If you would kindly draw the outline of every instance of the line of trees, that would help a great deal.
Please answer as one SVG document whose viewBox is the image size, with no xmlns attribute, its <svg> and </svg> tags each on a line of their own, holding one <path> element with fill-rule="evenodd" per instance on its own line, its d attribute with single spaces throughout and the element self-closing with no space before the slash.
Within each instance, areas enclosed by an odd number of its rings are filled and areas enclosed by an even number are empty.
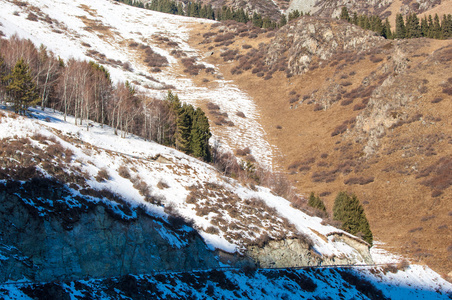
<svg viewBox="0 0 452 300">
<path fill-rule="evenodd" d="M 412 38 L 425 37 L 437 39 L 447 39 L 452 37 L 452 14 L 444 15 L 441 20 L 436 13 L 434 17 L 430 16 L 432 15 L 426 16 L 420 20 L 416 14 L 414 13 L 406 15 L 405 20 L 401 14 L 397 14 L 396 17 L 395 31 L 391 32 L 391 25 L 388 19 L 383 22 L 381 18 L 377 16 L 358 15 L 355 11 L 351 17 L 346 7 L 342 7 L 340 18 L 341 19 L 361 27 L 361 28 L 374 31 L 380 35 L 388 39 L 398 38 L 396 39 Z"/>
<path fill-rule="evenodd" d="M 215 9 L 209 4 L 203 4 L 200 2 L 187 2 L 184 6 L 181 1 L 169 0 L 153 0 L 145 4 L 143 2 L 134 0 L 117 0 L 120 2 L 130 5 L 151 10 L 167 13 L 184 16 L 209 19 L 218 21 L 225 20 L 232 20 L 244 23 L 252 22 L 254 26 L 261 28 L 268 28 L 272 29 L 276 28 L 281 24 L 271 20 L 269 17 L 263 17 L 261 14 L 254 12 L 252 16 L 242 8 L 235 9 L 228 6 L 223 6 L 219 9 Z"/>
<path fill-rule="evenodd" d="M 210 161 L 211 157 L 208 140 L 211 136 L 208 120 L 203 111 L 190 105 L 181 103 L 177 96 L 170 92 L 166 100 L 153 99 L 135 90 L 132 85 L 127 82 L 113 83 L 107 70 L 97 63 L 74 59 L 64 61 L 56 57 L 43 46 L 37 49 L 31 41 L 12 36 L 9 40 L 0 39 L 0 101 L 7 103 L 13 103 L 16 113 L 25 114 L 28 107 L 39 103 L 42 107 L 50 107 L 63 111 L 65 120 L 67 115 L 74 115 L 76 125 L 86 124 L 89 131 L 89 120 L 111 126 L 116 133 L 124 137 L 127 133 L 132 133 L 168 146 L 172 146 L 191 155 Z"/>
</svg>

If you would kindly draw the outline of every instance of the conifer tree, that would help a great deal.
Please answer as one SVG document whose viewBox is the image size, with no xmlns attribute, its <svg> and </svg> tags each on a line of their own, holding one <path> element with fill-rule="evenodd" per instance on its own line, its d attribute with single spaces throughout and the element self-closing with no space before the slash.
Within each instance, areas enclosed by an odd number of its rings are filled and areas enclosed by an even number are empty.
<svg viewBox="0 0 452 300">
<path fill-rule="evenodd" d="M 29 68 L 28 64 L 25 63 L 23 59 L 19 59 L 16 64 L 11 73 L 11 74 L 4 76 L 3 80 L 6 82 L 6 89 L 10 97 L 13 101 L 14 105 L 14 109 L 16 113 L 25 114 L 28 107 L 32 105 L 37 104 L 39 100 L 38 95 L 37 88 L 32 78 Z"/>
<path fill-rule="evenodd" d="M 177 149 L 186 153 L 191 153 L 190 149 L 191 141 L 191 132 L 192 126 L 193 110 L 193 106 L 185 104 L 180 108 L 177 116 L 176 123 L 176 134 L 175 138 L 176 148 Z"/>
<path fill-rule="evenodd" d="M 358 16 L 356 12 L 354 12 L 353 15 L 352 21 L 351 19 L 352 24 L 357 25 L 358 25 Z"/>
<path fill-rule="evenodd" d="M 429 29 L 428 21 L 427 20 L 427 16 L 423 16 L 425 17 L 421 20 L 421 32 L 422 36 L 427 37 L 428 37 Z"/>
<path fill-rule="evenodd" d="M 308 202 L 308 205 L 312 207 L 320 210 L 325 212 L 326 210 L 326 208 L 323 202 L 320 198 L 319 196 L 315 196 L 314 192 L 311 192 Z"/>
<path fill-rule="evenodd" d="M 387 17 L 383 26 L 383 30 L 382 35 L 384 37 L 387 39 L 391 39 L 393 38 L 391 30 L 391 26 L 388 19 Z"/>
<path fill-rule="evenodd" d="M 209 140 L 211 136 L 209 124 L 208 120 L 203 111 L 199 108 L 197 108 L 194 113 L 193 122 L 191 133 L 191 153 L 196 157 L 201 157 L 206 161 L 210 161 L 211 157 L 209 144 Z"/>
<path fill-rule="evenodd" d="M 279 27 L 282 27 L 286 25 L 287 23 L 287 19 L 285 15 L 283 13 L 280 18 L 279 25 Z"/>
<path fill-rule="evenodd" d="M 257 27 L 262 28 L 263 24 L 262 16 L 259 14 L 255 12 L 254 13 L 252 19 L 252 21 L 253 25 Z"/>
<path fill-rule="evenodd" d="M 421 37 L 422 33 L 421 34 L 421 29 L 419 24 L 419 20 L 416 14 L 415 13 L 407 15 L 406 20 L 406 38 L 416 38 Z"/>
<path fill-rule="evenodd" d="M 365 215 L 364 210 L 356 196 L 357 195 L 352 194 L 351 196 L 344 192 L 339 192 L 336 198 L 333 209 L 334 219 L 338 220 L 342 222 L 342 229 L 352 234 L 357 235 L 361 235 L 363 239 L 371 245 L 373 241 L 373 236 L 369 224 Z"/>
<path fill-rule="evenodd" d="M 435 14 L 433 24 L 433 28 L 432 37 L 436 39 L 441 39 L 442 32 L 440 23 L 439 18 L 437 14 Z"/>
<path fill-rule="evenodd" d="M 288 21 L 290 22 L 290 21 L 298 18 L 303 14 L 299 14 L 301 13 L 297 10 L 295 10 L 289 13 Z"/>
<path fill-rule="evenodd" d="M 344 5 L 341 10 L 340 19 L 349 22 L 351 21 L 351 19 L 348 12 L 347 8 Z"/>
<path fill-rule="evenodd" d="M 452 15 L 450 14 L 446 15 L 443 15 L 441 26 L 442 30 L 442 38 L 445 39 L 452 37 Z"/>
<path fill-rule="evenodd" d="M 395 34 L 395 38 L 400 39 L 404 39 L 406 36 L 406 30 L 404 20 L 402 15 L 401 14 L 397 14 L 396 17 L 396 25 Z"/>
</svg>

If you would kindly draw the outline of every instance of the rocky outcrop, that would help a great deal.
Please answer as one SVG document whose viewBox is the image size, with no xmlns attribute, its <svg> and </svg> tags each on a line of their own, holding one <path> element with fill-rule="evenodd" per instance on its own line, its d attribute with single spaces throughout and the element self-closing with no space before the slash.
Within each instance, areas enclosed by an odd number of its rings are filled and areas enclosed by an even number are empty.
<svg viewBox="0 0 452 300">
<path fill-rule="evenodd" d="M 35 181 L 22 184 L 0 184 L 0 220 L 2 227 L 0 246 L 0 282 L 25 278 L 36 281 L 50 281 L 58 279 L 76 279 L 118 276 L 131 273 L 136 274 L 149 273 L 156 270 L 187 270 L 218 267 L 219 263 L 214 252 L 210 251 L 196 231 L 179 221 L 174 221 L 172 225 L 147 215 L 145 211 L 138 209 L 134 211 L 127 210 L 124 206 L 110 207 L 101 202 L 94 202 L 87 197 L 78 197 L 70 194 L 69 190 L 63 186 L 50 181 Z M 42 188 L 45 183 L 49 188 Z"/>
<path fill-rule="evenodd" d="M 341 242 L 353 248 L 357 251 L 354 257 L 338 256 L 325 257 L 320 255 L 305 241 L 297 239 L 289 239 L 277 241 L 270 241 L 262 247 L 256 246 L 252 246 L 248 247 L 247 255 L 254 259 L 258 266 L 265 268 L 280 268 L 325 265 L 336 265 L 355 264 L 359 262 L 364 262 L 369 264 L 373 263 L 369 251 L 369 245 L 361 240 L 349 236 L 345 234 L 337 233 L 333 233 L 333 240 L 336 242 Z"/>
<path fill-rule="evenodd" d="M 365 31 L 358 27 L 342 21 L 333 21 L 316 17 L 304 17 L 282 28 L 277 32 L 273 42 L 269 45 L 265 59 L 266 64 L 270 66 L 280 64 L 283 62 L 287 64 L 287 70 L 294 75 L 299 75 L 305 73 L 316 65 L 328 64 L 330 59 L 336 54 L 348 52 L 357 54 L 375 47 L 385 40 L 370 31 Z"/>
</svg>

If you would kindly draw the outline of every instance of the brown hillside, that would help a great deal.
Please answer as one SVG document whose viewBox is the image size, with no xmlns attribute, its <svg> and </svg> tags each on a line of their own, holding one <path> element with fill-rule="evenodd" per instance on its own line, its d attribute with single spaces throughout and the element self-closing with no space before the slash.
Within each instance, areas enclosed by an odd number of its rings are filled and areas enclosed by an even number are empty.
<svg viewBox="0 0 452 300">
<path fill-rule="evenodd" d="M 343 22 L 310 17 L 304 17 L 274 33 L 262 32 L 255 36 L 234 34 L 236 38 L 226 45 L 203 38 L 205 32 L 236 32 L 241 25 L 215 26 L 203 25 L 197 29 L 192 41 L 203 51 L 214 51 L 209 61 L 218 66 L 226 79 L 232 80 L 253 97 L 260 108 L 261 122 L 268 135 L 268 140 L 280 150 L 280 155 L 274 158 L 275 165 L 286 173 L 301 193 L 315 192 L 321 195 L 331 213 L 336 193 L 344 190 L 355 193 L 363 204 L 376 240 L 384 242 L 386 248 L 410 257 L 413 261 L 425 263 L 445 275 L 452 271 L 452 116 L 452 41 L 421 39 L 394 41 L 381 38 Z"/>
</svg>

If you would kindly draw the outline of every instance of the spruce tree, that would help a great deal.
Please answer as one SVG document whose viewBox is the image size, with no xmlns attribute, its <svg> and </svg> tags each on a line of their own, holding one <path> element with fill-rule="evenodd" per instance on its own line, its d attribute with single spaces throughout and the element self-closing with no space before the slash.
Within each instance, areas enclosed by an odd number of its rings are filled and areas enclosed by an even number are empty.
<svg viewBox="0 0 452 300">
<path fill-rule="evenodd" d="M 209 124 L 208 120 L 203 111 L 199 108 L 197 108 L 194 113 L 193 122 L 191 133 L 191 152 L 193 156 L 202 158 L 206 161 L 210 161 L 211 157 L 209 144 L 209 140 L 211 136 Z"/>
<path fill-rule="evenodd" d="M 285 15 L 283 13 L 280 18 L 279 25 L 279 27 L 282 27 L 286 25 L 287 23 L 287 19 Z"/>
<path fill-rule="evenodd" d="M 351 21 L 351 19 L 348 12 L 347 8 L 344 5 L 341 10 L 340 19 L 349 22 Z"/>
<path fill-rule="evenodd" d="M 382 36 L 386 38 L 387 39 L 391 39 L 394 37 L 392 36 L 391 27 L 388 18 L 386 18 L 383 28 Z"/>
<path fill-rule="evenodd" d="M 312 207 L 320 210 L 325 212 L 326 210 L 326 208 L 323 202 L 320 198 L 319 196 L 315 196 L 314 192 L 311 192 L 308 202 L 308 205 Z"/>
<path fill-rule="evenodd" d="M 193 106 L 186 104 L 184 104 L 179 111 L 176 121 L 176 134 L 175 138 L 176 148 L 177 149 L 186 153 L 191 153 L 191 134 L 192 126 L 193 110 Z"/>
<path fill-rule="evenodd" d="M 4 76 L 3 80 L 6 82 L 6 89 L 10 97 L 13 101 L 14 105 L 14 109 L 16 113 L 24 114 L 29 106 L 37 104 L 39 100 L 38 95 L 37 88 L 32 78 L 29 68 L 28 63 L 27 65 L 21 57 L 17 62 L 11 74 Z"/>
<path fill-rule="evenodd" d="M 397 14 L 396 17 L 396 25 L 395 34 L 395 38 L 400 39 L 404 39 L 406 36 L 406 30 L 404 20 L 402 15 L 401 14 Z"/>
<path fill-rule="evenodd" d="M 421 32 L 423 37 L 428 37 L 429 29 L 428 20 L 427 22 L 427 18 L 425 15 L 424 17 L 421 21 Z"/>
<path fill-rule="evenodd" d="M 433 25 L 433 35 L 432 37 L 436 39 L 441 39 L 442 35 L 442 32 L 440 23 L 439 18 L 437 14 L 436 13 L 434 18 Z"/>
<path fill-rule="evenodd" d="M 363 239 L 371 245 L 373 241 L 373 236 L 367 219 L 365 215 L 364 210 L 356 196 L 357 195 L 352 194 L 351 196 L 344 192 L 339 192 L 336 198 L 333 209 L 333 213 L 334 219 L 338 220 L 342 222 L 342 229 L 352 234 L 357 235 L 361 235 Z"/>
</svg>

